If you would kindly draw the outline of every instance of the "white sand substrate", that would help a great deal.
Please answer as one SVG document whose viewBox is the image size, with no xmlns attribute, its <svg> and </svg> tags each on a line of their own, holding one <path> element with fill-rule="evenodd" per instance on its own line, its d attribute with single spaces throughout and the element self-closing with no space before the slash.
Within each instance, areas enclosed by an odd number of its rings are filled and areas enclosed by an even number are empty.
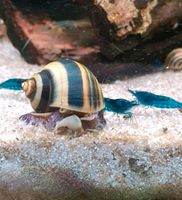
<svg viewBox="0 0 182 200">
<path fill-rule="evenodd" d="M 25 96 L 23 92 L 15 91 L 10 91 L 2 89 L 0 92 L 0 142 L 1 150 L 0 155 L 1 165 L 0 176 L 5 172 L 23 173 L 22 162 L 26 161 L 26 165 L 47 168 L 48 166 L 60 168 L 67 168 L 72 170 L 79 178 L 93 183 L 98 186 L 120 187 L 123 186 L 134 188 L 146 186 L 165 184 L 173 184 L 182 185 L 182 113 L 175 109 L 161 109 L 138 106 L 132 109 L 133 117 L 130 119 L 123 119 L 123 115 L 119 115 L 109 112 L 105 112 L 105 116 L 107 124 L 103 131 L 93 133 L 89 132 L 78 137 L 76 135 L 58 134 L 53 132 L 49 132 L 42 127 L 35 127 L 31 125 L 27 125 L 17 119 L 22 115 L 32 111 L 29 101 Z M 112 84 L 102 84 L 104 97 L 117 98 L 125 98 L 131 100 L 135 98 L 126 90 L 144 90 L 172 97 L 179 101 L 182 101 L 182 72 L 160 72 L 121 81 L 116 81 Z M 0 40 L 0 82 L 4 81 L 10 78 L 28 78 L 34 73 L 41 70 L 41 66 L 27 64 L 17 51 L 6 38 Z"/>
</svg>

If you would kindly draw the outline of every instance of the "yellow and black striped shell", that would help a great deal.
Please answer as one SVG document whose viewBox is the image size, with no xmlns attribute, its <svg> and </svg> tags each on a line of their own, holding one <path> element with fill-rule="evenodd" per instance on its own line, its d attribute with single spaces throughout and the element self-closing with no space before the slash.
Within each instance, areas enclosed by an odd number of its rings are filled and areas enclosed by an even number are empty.
<svg viewBox="0 0 182 200">
<path fill-rule="evenodd" d="M 165 69 L 173 70 L 175 71 L 182 70 L 182 48 L 178 48 L 176 49 L 175 49 L 169 53 L 165 60 Z"/>
<path fill-rule="evenodd" d="M 22 87 L 26 95 L 30 99 L 33 109 L 38 113 L 43 113 L 50 112 L 58 108 L 64 112 L 69 111 L 75 111 L 85 113 L 94 113 L 99 111 L 104 108 L 104 103 L 102 91 L 100 86 L 95 76 L 83 65 L 75 61 L 66 59 L 64 59 L 58 61 L 52 62 L 46 65 L 43 70 L 38 73 L 33 75 L 30 79 L 23 83 Z"/>
</svg>

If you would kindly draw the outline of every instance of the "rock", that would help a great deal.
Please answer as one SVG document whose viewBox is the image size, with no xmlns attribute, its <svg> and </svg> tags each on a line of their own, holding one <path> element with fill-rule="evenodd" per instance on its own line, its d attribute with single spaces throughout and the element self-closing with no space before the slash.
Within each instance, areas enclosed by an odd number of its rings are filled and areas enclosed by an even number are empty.
<svg viewBox="0 0 182 200">
<path fill-rule="evenodd" d="M 163 63 L 166 56 L 171 50 L 181 45 L 182 37 L 181 33 L 182 27 L 180 23 L 182 10 L 180 0 L 169 1 L 155 0 L 150 1 L 144 0 L 121 1 L 117 0 L 104 1 L 96 0 L 87 0 L 89 1 L 77 0 L 58 1 L 51 2 L 47 0 L 39 6 L 39 1 L 32 1 L 28 0 L 26 5 L 21 1 L 2 0 L 0 3 L 0 13 L 7 27 L 7 33 L 14 46 L 18 49 L 27 62 L 31 63 L 46 64 L 51 61 L 59 59 L 61 57 L 68 57 L 78 60 L 87 66 L 98 78 L 102 82 L 114 80 L 128 76 L 144 74 L 163 69 Z M 91 24 L 88 18 L 90 18 Z M 88 8 L 89 14 L 87 12 Z"/>
<path fill-rule="evenodd" d="M 56 22 L 50 18 L 47 14 L 40 10 L 39 15 L 35 14 L 30 8 L 25 7 L 23 10 L 21 3 L 18 8 L 11 0 L 2 0 L 0 3 L 0 13 L 7 27 L 7 33 L 14 46 L 16 47 L 27 61 L 31 63 L 45 64 L 52 60 L 56 60 L 61 57 L 78 57 L 89 54 L 93 52 L 98 52 L 98 47 L 96 47 L 93 29 L 88 19 L 84 18 L 73 20 L 75 19 L 63 19 Z M 32 7 L 33 5 L 29 2 Z M 28 10 L 28 12 L 24 12 Z"/>
<path fill-rule="evenodd" d="M 127 0 L 119 1 L 121 0 L 105 1 L 95 0 L 93 4 L 89 9 L 90 17 L 96 33 L 99 39 L 102 53 L 107 59 L 113 60 L 117 57 L 126 59 L 128 54 L 134 53 L 139 53 L 141 58 L 145 55 L 157 51 L 156 53 L 163 55 L 157 47 L 156 45 L 151 44 L 150 51 L 142 52 L 143 48 L 145 49 L 146 41 L 150 41 L 152 37 L 153 38 L 152 42 L 156 42 L 159 37 L 158 45 L 159 47 L 162 42 L 161 40 L 166 39 L 163 43 L 167 42 L 169 47 L 171 44 L 166 40 L 172 35 L 177 34 L 173 31 L 179 26 L 180 21 L 182 18 L 182 6 L 180 0 L 167 1 L 159 0 L 154 0 L 150 1 L 146 0 L 133 0 L 131 1 Z M 176 47 L 179 46 L 179 40 L 175 44 Z M 129 60 L 131 61 L 131 56 L 127 59 Z M 166 32 L 171 32 L 171 34 L 167 34 Z M 126 51 L 131 50 L 131 53 Z M 139 62 L 139 57 L 136 58 Z M 170 41 L 173 41 L 171 37 Z"/>
</svg>

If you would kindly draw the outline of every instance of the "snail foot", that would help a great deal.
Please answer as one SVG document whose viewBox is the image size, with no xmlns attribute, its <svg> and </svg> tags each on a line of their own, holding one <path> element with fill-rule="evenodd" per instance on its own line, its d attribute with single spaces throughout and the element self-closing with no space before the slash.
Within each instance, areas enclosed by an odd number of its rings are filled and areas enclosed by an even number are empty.
<svg viewBox="0 0 182 200">
<path fill-rule="evenodd" d="M 27 124 L 33 125 L 36 126 L 42 126 L 48 130 L 51 131 L 55 130 L 53 131 L 66 132 L 63 130 L 68 129 L 74 131 L 78 131 L 82 132 L 83 131 L 98 130 L 103 129 L 103 128 L 106 124 L 106 120 L 105 120 L 103 115 L 103 111 L 101 111 L 95 114 L 87 114 L 73 113 L 69 113 L 69 115 L 66 115 L 59 112 L 59 111 L 60 110 L 49 113 L 29 113 L 21 116 L 19 119 L 23 121 Z"/>
<path fill-rule="evenodd" d="M 44 114 L 38 113 L 33 113 L 35 112 L 25 114 L 21 116 L 20 117 L 19 119 L 23 121 L 27 124 L 29 124 L 35 126 L 41 126 L 41 125 L 45 128 L 50 131 L 54 130 L 54 129 L 56 126 L 57 121 L 59 121 L 63 119 L 64 118 L 60 115 L 59 111 L 54 111 L 56 112 L 48 113 L 42 113 Z"/>
<path fill-rule="evenodd" d="M 80 118 L 82 123 L 83 129 L 86 130 L 90 131 L 92 130 L 96 131 L 94 130 L 99 130 L 103 129 L 106 124 L 106 121 L 103 115 L 103 111 L 99 111 L 98 113 L 91 114 L 87 114 Z"/>
</svg>

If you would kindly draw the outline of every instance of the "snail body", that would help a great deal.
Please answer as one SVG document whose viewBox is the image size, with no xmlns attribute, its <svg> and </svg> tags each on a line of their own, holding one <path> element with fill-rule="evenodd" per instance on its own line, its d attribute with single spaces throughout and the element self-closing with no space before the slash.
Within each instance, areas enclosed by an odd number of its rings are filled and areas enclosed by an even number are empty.
<svg viewBox="0 0 182 200">
<path fill-rule="evenodd" d="M 175 49 L 169 53 L 165 60 L 165 69 L 173 70 L 175 71 L 182 70 L 182 48 L 178 48 L 176 49 Z"/>
<path fill-rule="evenodd" d="M 59 61 L 51 62 L 44 67 L 43 70 L 38 73 L 33 75 L 30 79 L 26 80 L 22 85 L 22 88 L 26 95 L 30 100 L 32 107 L 36 113 L 44 113 L 51 112 L 57 109 L 61 112 L 65 112 L 74 111 L 82 113 L 96 113 L 104 108 L 104 103 L 102 91 L 100 86 L 95 76 L 83 65 L 75 61 L 71 60 L 61 60 Z"/>
</svg>

